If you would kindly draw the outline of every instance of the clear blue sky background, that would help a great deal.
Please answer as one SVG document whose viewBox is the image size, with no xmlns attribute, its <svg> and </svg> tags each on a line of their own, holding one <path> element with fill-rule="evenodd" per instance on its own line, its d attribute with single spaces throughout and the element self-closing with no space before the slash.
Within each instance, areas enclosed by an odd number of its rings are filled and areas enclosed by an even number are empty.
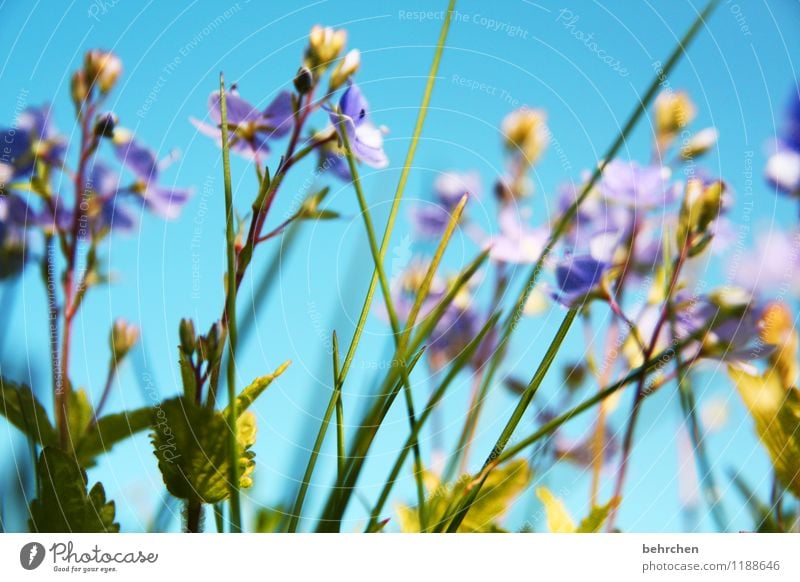
<svg viewBox="0 0 800 582">
<path fill-rule="evenodd" d="M 374 120 L 391 128 L 386 144 L 392 167 L 380 173 L 365 172 L 365 185 L 379 225 L 384 220 L 411 132 L 441 22 L 441 12 L 425 22 L 407 17 L 407 11 L 443 11 L 445 0 L 381 2 L 147 2 L 100 0 L 89 3 L 0 2 L 0 26 L 7 49 L 0 61 L 0 122 L 10 124 L 18 101 L 54 103 L 59 127 L 74 140 L 68 80 L 88 48 L 112 49 L 123 59 L 126 71 L 111 101 L 122 122 L 163 156 L 178 147 L 182 155 L 166 174 L 168 182 L 194 187 L 197 193 L 180 220 L 167 223 L 145 216 L 138 236 L 113 239 L 102 253 L 108 267 L 119 274 L 115 285 L 93 291 L 77 321 L 72 367 L 75 383 L 99 395 L 106 372 L 109 321 L 120 315 L 142 326 L 142 346 L 124 371 L 110 406 L 116 409 L 147 404 L 142 387 L 148 374 L 162 395 L 176 394 L 180 385 L 176 360 L 178 319 L 192 316 L 204 330 L 221 311 L 224 252 L 222 180 L 219 151 L 188 123 L 189 116 L 204 117 L 208 93 L 217 86 L 219 70 L 238 85 L 243 96 L 262 106 L 290 83 L 313 23 L 348 28 L 350 46 L 362 50 L 361 84 L 372 105 Z M 551 148 L 535 172 L 534 222 L 551 219 L 557 185 L 597 163 L 654 75 L 654 61 L 664 60 L 701 8 L 700 2 L 550 2 L 464 0 L 459 6 L 406 196 L 408 203 L 427 198 L 437 171 L 477 169 L 484 182 L 484 198 L 471 210 L 484 227 L 491 228 L 491 181 L 503 169 L 498 124 L 514 106 L 543 107 L 561 151 Z M 259 418 L 256 484 L 245 502 L 248 508 L 289 502 L 328 398 L 331 375 L 326 343 L 334 327 L 345 345 L 349 340 L 372 268 L 352 190 L 334 181 L 329 206 L 345 214 L 345 219 L 306 226 L 295 249 L 285 258 L 265 309 L 257 314 L 256 333 L 241 354 L 240 381 L 245 382 L 291 358 L 294 364 L 254 408 Z M 792 57 L 798 53 L 798 2 L 723 2 L 670 79 L 671 87 L 689 89 L 700 109 L 695 128 L 713 125 L 721 132 L 721 148 L 706 163 L 738 191 L 746 190 L 748 152 L 752 152 L 754 225 L 788 227 L 798 216 L 792 202 L 775 197 L 761 181 L 765 142 L 774 135 L 797 75 Z M 646 402 L 619 525 L 624 529 L 677 532 L 686 527 L 679 510 L 676 440 L 680 411 L 671 387 Z M 769 489 L 769 465 L 722 370 L 710 372 L 698 384 L 703 400 L 729 399 L 733 416 L 724 430 L 710 437 L 710 451 L 735 529 L 751 524 L 738 495 L 730 490 L 727 470 L 741 470 L 764 496 Z M 30 270 L 14 289 L 3 290 L 2 362 L 15 378 L 28 379 L 48 401 L 45 300 L 37 272 Z M 117 448 L 89 477 L 103 481 L 126 530 L 143 530 L 156 509 L 163 488 L 147 438 L 143 435 Z M 384 321 L 373 314 L 345 390 L 346 416 L 357 419 L 386 359 L 390 340 Z M 519 327 L 508 364 L 517 375 L 531 374 L 562 315 L 557 307 Z M 396 407 L 376 443 L 361 485 L 364 496 L 373 500 L 407 428 L 401 407 Z M 560 465 L 537 479 L 555 489 L 579 518 L 587 513 L 588 477 L 580 469 Z M 494 391 L 479 432 L 473 464 L 489 449 L 515 402 L 500 387 Z M 448 443 L 454 438 L 468 398 L 469 378 L 465 377 L 450 391 L 440 423 Z M 284 186 L 273 216 L 283 216 L 306 187 L 330 181 L 314 178 L 312 165 L 304 165 Z M 307 506 L 312 516 L 332 478 L 335 462 L 332 440 L 318 468 Z M 255 189 L 254 171 L 238 160 L 233 169 L 237 207 L 246 212 Z M 647 161 L 651 128 L 645 120 L 627 145 L 624 157 Z M 530 520 L 542 527 L 530 489 L 515 506 L 509 526 Z M 453 270 L 472 258 L 476 248 L 465 236 L 455 240 L 446 262 Z M 623 77 L 571 33 L 589 35 L 628 72 Z M 26 453 L 14 431 L 2 424 L 3 473 L 12 468 L 10 442 Z M 392 257 L 404 257 L 410 229 L 404 219 L 395 233 Z M 279 242 L 260 247 L 251 271 L 262 272 Z M 562 381 L 555 369 L 541 396 L 545 400 L 557 393 Z M 425 371 L 418 374 L 417 401 L 427 397 L 429 382 Z M 573 358 L 583 347 L 578 328 L 569 337 Z M 347 527 L 356 527 L 362 511 L 355 500 Z M 410 473 L 396 491 L 412 500 Z M 248 304 L 255 276 L 244 282 L 242 304 Z M 580 18 L 571 29 L 564 26 L 564 8 Z M 741 204 L 731 211 L 735 229 L 743 224 Z M 627 399 L 613 421 L 618 428 L 628 407 Z M 485 84 L 484 89 L 465 87 L 461 79 Z M 699 529 L 712 527 L 701 510 Z M 584 426 L 579 423 L 568 432 L 576 436 Z M 422 448 L 431 453 L 429 431 Z M 532 420 L 519 433 L 530 432 Z"/>
</svg>

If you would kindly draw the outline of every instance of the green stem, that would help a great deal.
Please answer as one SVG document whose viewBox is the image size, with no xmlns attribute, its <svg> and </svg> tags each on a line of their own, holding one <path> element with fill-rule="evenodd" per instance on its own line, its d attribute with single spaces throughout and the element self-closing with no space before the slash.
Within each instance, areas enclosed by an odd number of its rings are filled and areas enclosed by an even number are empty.
<svg viewBox="0 0 800 582">
<path fill-rule="evenodd" d="M 236 313 L 237 277 L 235 237 L 230 164 L 225 85 L 223 75 L 220 73 L 220 105 L 225 203 L 226 222 L 227 271 L 226 316 L 228 333 L 229 363 L 227 370 L 227 378 L 229 422 L 228 444 L 229 464 L 230 511 L 231 533 L 241 533 L 241 514 L 239 490 L 239 452 L 237 432 L 236 365 L 237 329 Z"/>
</svg>

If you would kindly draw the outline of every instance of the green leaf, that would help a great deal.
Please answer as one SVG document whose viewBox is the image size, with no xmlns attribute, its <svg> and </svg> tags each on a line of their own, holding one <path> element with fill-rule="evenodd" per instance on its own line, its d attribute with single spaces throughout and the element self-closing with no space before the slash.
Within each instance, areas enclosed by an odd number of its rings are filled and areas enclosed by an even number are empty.
<svg viewBox="0 0 800 582">
<path fill-rule="evenodd" d="M 87 481 L 86 474 L 77 463 L 75 458 L 55 447 L 44 447 L 37 464 L 37 473 L 40 484 L 39 497 L 30 503 L 30 528 L 32 532 L 47 533 L 115 533 L 119 531 L 119 524 L 114 522 L 115 514 L 115 505 L 113 501 L 107 501 L 102 483 L 97 482 L 87 494 Z"/>
<path fill-rule="evenodd" d="M 504 530 L 498 524 L 515 500 L 529 484 L 532 474 L 526 460 L 516 460 L 490 473 L 470 512 L 459 527 L 459 533 L 468 532 L 476 533 L 500 532 Z M 469 483 L 467 474 L 453 484 L 442 484 L 438 477 L 427 471 L 423 474 L 429 495 L 426 507 L 429 523 L 436 523 L 442 519 L 453 501 L 462 498 Z M 402 532 L 420 532 L 418 509 L 401 505 L 397 509 L 399 524 Z"/>
<path fill-rule="evenodd" d="M 740 369 L 729 367 L 729 373 L 754 421 L 757 434 L 770 457 L 777 477 L 781 484 L 796 496 L 800 497 L 800 391 L 796 388 L 784 388 L 778 374 L 769 372 L 762 376 L 753 376 Z"/>
<path fill-rule="evenodd" d="M 71 442 L 75 444 L 82 438 L 94 416 L 94 411 L 87 394 L 84 389 L 79 389 L 69 391 L 68 425 Z"/>
<path fill-rule="evenodd" d="M 6 417 L 8 421 L 28 436 L 44 446 L 56 445 L 58 440 L 57 434 L 48 417 L 44 408 L 29 387 L 18 385 L 5 379 L 0 376 L 0 414 Z"/>
<path fill-rule="evenodd" d="M 146 407 L 135 410 L 106 415 L 100 418 L 95 425 L 86 432 L 79 440 L 76 449 L 76 454 L 82 466 L 87 468 L 95 465 L 96 457 L 111 450 L 114 445 L 128 438 L 150 426 L 153 414 L 153 408 Z"/>
<path fill-rule="evenodd" d="M 288 515 L 284 509 L 280 507 L 274 508 L 264 507 L 258 510 L 255 520 L 254 529 L 254 533 L 275 533 L 284 531 L 285 527 L 284 525 Z"/>
<path fill-rule="evenodd" d="M 229 427 L 226 417 L 219 412 L 197 404 L 192 400 L 179 397 L 164 402 L 154 413 L 151 440 L 166 487 L 172 495 L 181 499 L 213 504 L 229 498 L 228 476 L 229 466 L 227 438 Z M 248 412 L 241 415 L 237 423 L 237 438 L 240 452 L 239 465 L 240 487 L 252 486 L 252 474 L 255 468 L 254 453 L 248 449 L 255 443 L 256 423 L 254 415 Z"/>
<path fill-rule="evenodd" d="M 552 533 L 575 533 L 576 527 L 571 516 L 561 500 L 557 497 L 546 487 L 540 487 L 536 489 L 536 494 L 544 506 L 548 530 Z"/>
<path fill-rule="evenodd" d="M 291 362 L 290 359 L 281 365 L 271 374 L 257 378 L 240 393 L 237 397 L 237 412 L 240 414 L 246 410 L 266 389 L 269 385 L 287 369 Z M 228 416 L 229 412 L 227 407 L 222 415 Z"/>
<path fill-rule="evenodd" d="M 619 504 L 619 498 L 614 498 L 607 503 L 601 506 L 597 506 L 593 507 L 588 516 L 581 521 L 575 533 L 595 533 L 600 531 L 612 510 L 616 508 Z"/>
</svg>

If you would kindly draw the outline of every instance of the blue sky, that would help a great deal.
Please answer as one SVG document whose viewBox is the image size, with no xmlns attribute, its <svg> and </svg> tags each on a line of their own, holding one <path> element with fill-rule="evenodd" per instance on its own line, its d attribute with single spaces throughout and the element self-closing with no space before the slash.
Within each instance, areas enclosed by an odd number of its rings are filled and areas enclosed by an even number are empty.
<svg viewBox="0 0 800 582">
<path fill-rule="evenodd" d="M 141 348 L 123 372 L 112 408 L 145 405 L 147 377 L 163 396 L 178 392 L 180 383 L 175 361 L 179 318 L 192 316 L 204 330 L 222 310 L 224 229 L 220 152 L 187 121 L 202 116 L 221 69 L 246 98 L 263 107 L 291 82 L 313 23 L 348 28 L 348 45 L 363 51 L 359 82 L 371 103 L 373 120 L 390 128 L 386 148 L 392 163 L 386 171 L 364 171 L 365 187 L 377 224 L 384 222 L 408 142 L 441 22 L 445 1 L 358 2 L 349 0 L 309 2 L 147 2 L 96 0 L 55 8 L 47 2 L 0 2 L 6 53 L 0 60 L 0 123 L 10 123 L 19 104 L 54 103 L 58 127 L 74 140 L 68 80 L 88 48 L 113 49 L 124 61 L 125 73 L 109 104 L 124 124 L 165 157 L 175 148 L 182 154 L 167 172 L 167 182 L 196 189 L 180 220 L 166 223 L 145 215 L 137 236 L 113 238 L 102 254 L 117 281 L 92 293 L 78 319 L 72 366 L 75 383 L 99 395 L 106 374 L 108 328 L 113 317 L 125 317 L 143 327 Z M 432 179 L 442 170 L 478 170 L 484 183 L 483 199 L 472 211 L 485 228 L 492 228 L 491 184 L 503 166 L 499 125 L 504 115 L 520 105 L 542 108 L 559 147 L 550 149 L 534 173 L 533 221 L 551 220 L 557 186 L 596 164 L 657 70 L 702 6 L 699 2 L 487 2 L 460 1 L 390 253 L 401 262 L 411 244 L 405 211 L 415 199 L 429 199 Z M 370 259 L 352 189 L 314 172 L 311 164 L 300 167 L 284 186 L 273 213 L 282 217 L 310 185 L 332 184 L 328 204 L 345 218 L 304 227 L 296 246 L 281 260 L 279 273 L 239 363 L 240 382 L 245 382 L 291 358 L 294 364 L 258 404 L 259 428 L 257 483 L 246 505 L 287 503 L 301 472 L 328 396 L 330 374 L 327 344 L 332 328 L 348 343 L 370 273 Z M 668 81 L 673 88 L 689 90 L 699 109 L 694 128 L 714 125 L 721 132 L 720 148 L 705 164 L 738 192 L 752 194 L 752 218 L 738 204 L 730 213 L 735 228 L 752 219 L 753 230 L 789 226 L 798 218 L 795 204 L 773 195 L 761 179 L 766 141 L 774 136 L 797 76 L 792 58 L 800 45 L 796 30 L 800 5 L 788 1 L 723 2 Z M 676 474 L 675 434 L 681 412 L 671 392 L 648 399 L 619 526 L 639 530 L 681 530 Z M 1 345 L 3 365 L 47 394 L 45 302 L 38 274 L 31 271 L 1 297 L 13 307 Z M 157 504 L 161 481 L 146 437 L 141 436 L 115 450 L 89 477 L 103 480 L 126 529 L 143 529 Z M 732 419 L 709 443 L 716 472 L 726 489 L 728 469 L 742 470 L 762 492 L 768 488 L 768 464 L 722 370 L 710 370 L 698 382 L 703 399 L 730 399 Z M 388 355 L 387 325 L 373 314 L 344 392 L 348 418 L 358 416 Z M 508 367 L 521 377 L 531 374 L 562 316 L 557 308 L 519 326 Z M 400 406 L 388 418 L 361 483 L 368 498 L 376 493 L 406 427 Z M 563 495 L 576 516 L 586 512 L 587 478 L 580 470 L 560 466 L 540 478 Z M 494 440 L 515 401 L 498 387 L 487 406 L 473 465 Z M 450 393 L 440 421 L 449 442 L 466 405 L 470 379 L 464 376 Z M 244 162 L 235 161 L 233 171 L 237 207 L 245 213 L 255 192 L 255 174 Z M 332 440 L 325 449 L 307 507 L 315 508 L 333 475 Z M 646 162 L 649 155 L 650 127 L 644 119 L 620 156 Z M 453 243 L 445 264 L 455 270 L 474 256 L 475 246 L 463 235 Z M 252 271 L 262 272 L 280 243 L 275 240 L 257 251 Z M 735 528 L 749 526 L 736 493 L 726 495 Z M 516 506 L 511 524 L 525 521 L 535 509 L 530 491 Z M 255 275 L 243 282 L 242 305 L 251 301 Z M 418 401 L 428 394 L 427 372 L 418 374 Z M 569 336 L 573 358 L 583 347 L 578 329 Z M 552 397 L 562 380 L 555 372 L 542 394 Z M 412 498 L 408 471 L 398 491 Z M 0 440 L 6 461 L 13 431 Z M 359 503 L 353 503 L 353 521 L 360 517 Z M 719 274 L 721 263 L 707 266 Z"/>
</svg>

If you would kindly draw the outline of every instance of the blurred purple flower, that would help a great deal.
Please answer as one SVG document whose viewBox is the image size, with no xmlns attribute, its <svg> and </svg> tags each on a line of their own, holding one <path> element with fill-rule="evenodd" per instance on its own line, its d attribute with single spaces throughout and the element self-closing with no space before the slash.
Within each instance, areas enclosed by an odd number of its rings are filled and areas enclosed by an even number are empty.
<svg viewBox="0 0 800 582">
<path fill-rule="evenodd" d="M 500 234 L 494 237 L 490 241 L 491 248 L 490 255 L 495 261 L 516 264 L 528 264 L 536 262 L 542 254 L 549 235 L 549 230 L 543 227 L 537 228 L 531 228 L 523 223 L 519 214 L 513 206 L 507 205 L 499 213 Z"/>
<path fill-rule="evenodd" d="M 56 130 L 50 120 L 51 113 L 49 105 L 25 109 L 19 116 L 15 127 L 0 129 L 0 143 L 4 144 L 0 155 L 0 186 L 14 179 L 29 177 L 32 173 L 37 159 L 42 160 L 51 165 L 61 167 L 66 150 L 66 141 Z"/>
<path fill-rule="evenodd" d="M 158 183 L 160 168 L 154 152 L 140 144 L 132 135 L 118 131 L 115 136 L 115 152 L 119 160 L 134 174 L 136 180 L 133 186 L 117 193 L 132 193 L 139 196 L 149 211 L 162 218 L 173 219 L 178 217 L 182 207 L 191 197 L 191 190 L 162 186 Z M 106 175 L 98 177 L 108 184 L 112 181 L 113 177 Z"/>
<path fill-rule="evenodd" d="M 264 111 L 260 111 L 238 95 L 238 92 L 234 86 L 226 95 L 227 113 L 231 151 L 261 164 L 270 150 L 269 141 L 284 135 L 291 129 L 294 112 L 291 93 L 287 91 L 281 92 Z M 219 90 L 210 94 L 208 102 L 209 115 L 215 124 L 209 124 L 194 118 L 189 119 L 200 132 L 214 139 L 218 146 L 222 145 L 221 126 L 221 103 Z"/>
<path fill-rule="evenodd" d="M 419 236 L 426 239 L 434 239 L 441 236 L 444 232 L 450 219 L 450 213 L 446 208 L 434 203 L 433 204 L 417 205 L 411 208 L 409 215 L 415 233 Z"/>
<path fill-rule="evenodd" d="M 678 194 L 678 188 L 668 185 L 669 169 L 659 166 L 641 166 L 635 162 L 627 162 L 619 160 L 612 160 L 605 168 L 600 185 L 600 189 L 605 198 L 628 207 L 646 209 L 661 207 L 675 200 Z"/>
<path fill-rule="evenodd" d="M 349 87 L 343 93 L 339 102 L 339 111 L 329 111 L 331 121 L 339 134 L 343 131 L 347 131 L 347 137 L 354 155 L 359 160 L 374 168 L 385 168 L 388 164 L 388 159 L 383 149 L 383 134 L 380 128 L 376 127 L 370 120 L 368 103 L 355 83 L 350 83 Z"/>
<path fill-rule="evenodd" d="M 477 197 L 481 189 L 480 177 L 477 172 L 473 171 L 463 173 L 451 171 L 443 173 L 436 178 L 433 188 L 437 200 L 447 208 L 451 208 L 457 205 L 458 203 L 465 194 L 472 198 Z"/>
</svg>

